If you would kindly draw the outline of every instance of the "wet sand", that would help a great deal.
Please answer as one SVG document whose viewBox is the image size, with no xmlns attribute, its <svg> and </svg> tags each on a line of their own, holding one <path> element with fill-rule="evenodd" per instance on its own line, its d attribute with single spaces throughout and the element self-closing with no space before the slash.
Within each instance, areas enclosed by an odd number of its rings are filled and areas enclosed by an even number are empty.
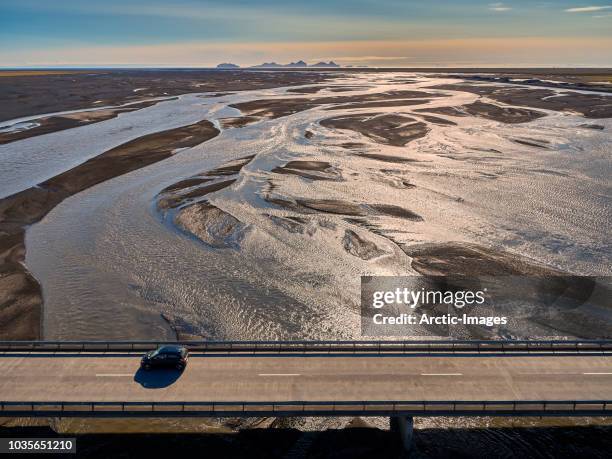
<svg viewBox="0 0 612 459">
<path fill-rule="evenodd" d="M 341 176 L 329 163 L 321 161 L 304 161 L 299 160 L 295 161 L 291 161 L 282 166 L 272 169 L 272 173 L 293 175 L 312 180 L 340 180 Z"/>
<path fill-rule="evenodd" d="M 195 146 L 217 135 L 219 131 L 208 121 L 204 120 L 193 125 L 143 136 L 112 149 L 42 183 L 37 186 L 0 200 L 0 247 L 1 251 L 0 266 L 0 339 L 20 340 L 37 339 L 41 336 L 40 323 L 42 303 L 41 288 L 23 264 L 25 257 L 25 231 L 26 227 L 39 221 L 64 199 L 99 183 L 146 166 L 171 156 L 175 150 Z"/>
<path fill-rule="evenodd" d="M 489 276 L 506 276 L 510 275 L 523 276 L 558 276 L 564 274 L 560 271 L 550 268 L 518 255 L 473 244 L 443 243 L 445 244 L 428 244 L 403 247 L 403 249 L 412 259 L 412 267 L 422 275 L 431 276 L 464 276 L 468 277 Z"/>
<path fill-rule="evenodd" d="M 337 129 L 350 130 L 361 133 L 379 143 L 397 146 L 404 146 L 413 140 L 426 136 L 429 130 L 426 124 L 407 116 L 391 114 L 378 114 L 377 113 L 362 115 L 350 115 L 326 119 L 320 122 L 321 126 Z"/>
<path fill-rule="evenodd" d="M 149 107 L 155 105 L 159 101 L 148 101 L 128 105 L 124 107 L 115 107 L 91 111 L 85 111 L 39 118 L 29 123 L 34 123 L 38 126 L 23 129 L 19 127 L 19 123 L 10 131 L 0 132 L 0 145 L 36 136 L 64 130 L 112 119 L 118 116 L 122 113 L 126 113 Z"/>
<path fill-rule="evenodd" d="M 249 156 L 233 161 L 212 170 L 204 171 L 199 174 L 184 180 L 182 180 L 162 190 L 157 196 L 157 208 L 166 215 L 167 211 L 171 209 L 183 207 L 199 200 L 205 196 L 230 186 L 235 182 L 240 171 L 245 166 L 252 160 L 254 156 Z"/>
</svg>

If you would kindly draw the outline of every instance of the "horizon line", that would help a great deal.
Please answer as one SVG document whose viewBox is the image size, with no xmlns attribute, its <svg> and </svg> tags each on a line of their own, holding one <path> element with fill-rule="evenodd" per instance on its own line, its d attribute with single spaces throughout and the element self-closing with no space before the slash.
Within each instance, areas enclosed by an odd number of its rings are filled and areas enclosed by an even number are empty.
<svg viewBox="0 0 612 459">
<path fill-rule="evenodd" d="M 328 70 L 349 69 L 579 69 L 612 69 L 612 64 L 603 65 L 571 64 L 539 65 L 468 65 L 456 66 L 442 65 L 420 66 L 387 66 L 353 65 L 333 67 L 318 67 L 314 66 L 302 67 L 290 67 L 286 66 L 274 67 L 262 67 L 261 65 L 247 66 L 239 66 L 235 68 L 220 68 L 216 66 L 206 66 L 190 65 L 180 66 L 165 64 L 147 65 L 105 64 L 84 65 L 62 64 L 56 65 L 5 66 L 0 65 L 0 71 L 17 70 L 77 70 L 128 69 L 132 70 L 139 69 L 209 69 L 230 71 L 235 70 L 257 70 L 300 71 L 314 69 Z"/>
</svg>

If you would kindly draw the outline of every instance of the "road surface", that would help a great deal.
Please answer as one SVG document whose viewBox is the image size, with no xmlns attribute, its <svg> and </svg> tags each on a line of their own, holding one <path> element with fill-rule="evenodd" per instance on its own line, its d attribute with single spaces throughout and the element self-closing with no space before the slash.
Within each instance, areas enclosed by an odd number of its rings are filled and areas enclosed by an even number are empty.
<svg viewBox="0 0 612 459">
<path fill-rule="evenodd" d="M 0 355 L 0 400 L 6 402 L 53 401 L 76 402 L 81 401 L 110 402 L 192 402 L 239 401 L 243 402 L 322 401 L 450 401 L 612 400 L 612 356 L 423 356 L 386 357 L 382 356 L 239 356 L 216 356 L 192 355 L 184 373 L 163 370 L 139 371 L 140 355 L 13 355 Z"/>
</svg>

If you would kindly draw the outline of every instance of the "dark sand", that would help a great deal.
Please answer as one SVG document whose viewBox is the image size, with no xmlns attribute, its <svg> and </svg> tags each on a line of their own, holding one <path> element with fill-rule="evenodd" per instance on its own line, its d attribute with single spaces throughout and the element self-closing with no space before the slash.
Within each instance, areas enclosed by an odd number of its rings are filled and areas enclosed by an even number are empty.
<svg viewBox="0 0 612 459">
<path fill-rule="evenodd" d="M 367 145 L 363 143 L 355 142 L 346 142 L 339 145 L 343 148 L 350 149 L 362 149 L 366 147 Z"/>
<path fill-rule="evenodd" d="M 379 249 L 375 243 L 366 239 L 355 232 L 347 229 L 342 241 L 344 249 L 349 253 L 364 260 L 370 260 L 385 254 L 383 250 Z"/>
<path fill-rule="evenodd" d="M 225 129 L 236 128 L 240 128 L 248 125 L 260 120 L 260 118 L 256 116 L 241 116 L 243 117 L 238 117 L 224 118 L 220 120 L 222 128 Z"/>
<path fill-rule="evenodd" d="M 239 173 L 242 169 L 245 166 L 253 159 L 255 155 L 251 155 L 226 163 L 223 165 L 212 170 L 205 172 L 204 175 L 209 176 L 222 176 L 235 175 Z"/>
<path fill-rule="evenodd" d="M 519 144 L 538 148 L 543 149 L 548 149 L 548 145 L 547 147 L 548 142 L 546 141 L 534 139 L 520 138 L 516 138 L 512 140 Z"/>
<path fill-rule="evenodd" d="M 424 244 L 413 246 L 405 246 L 401 248 L 412 258 L 412 268 L 424 276 L 464 276 L 473 277 L 485 275 L 490 276 L 516 275 L 521 276 L 549 276 L 562 275 L 563 273 L 545 266 L 537 264 L 533 261 L 524 257 L 472 244 L 450 243 L 442 243 L 438 244 Z"/>
<path fill-rule="evenodd" d="M 325 213 L 336 214 L 341 215 L 362 216 L 366 215 L 365 209 L 359 204 L 343 201 L 331 199 L 307 199 L 296 199 L 295 201 L 298 205 L 308 209 Z"/>
<path fill-rule="evenodd" d="M 511 86 L 475 85 L 467 83 L 459 83 L 455 84 L 439 85 L 433 88 L 468 92 L 484 96 L 505 104 L 557 111 L 565 111 L 578 113 L 587 118 L 612 118 L 612 103 L 609 96 L 594 94 L 584 94 L 573 92 L 557 95 L 555 91 L 549 89 L 523 88 Z"/>
<path fill-rule="evenodd" d="M 594 124 L 583 124 L 578 127 L 586 128 L 584 129 L 600 130 L 600 131 L 605 129 L 605 126 Z"/>
<path fill-rule="evenodd" d="M 167 210 L 177 208 L 207 195 L 223 189 L 233 184 L 237 179 L 233 179 L 220 181 L 215 181 L 212 179 L 202 181 L 195 186 L 190 186 L 191 190 L 186 192 L 183 190 L 177 189 L 172 193 L 167 193 L 158 200 L 157 206 L 159 210 Z M 213 183 L 206 185 L 201 185 L 209 181 L 213 181 Z"/>
<path fill-rule="evenodd" d="M 608 92 L 612 92 L 612 87 L 605 82 L 612 82 L 612 69 L 553 69 L 539 70 L 535 69 L 518 71 L 519 70 L 508 69 L 504 72 L 497 70 L 493 74 L 467 75 L 444 75 L 463 79 L 480 82 L 490 82 L 541 87 L 587 91 Z M 475 73 L 473 68 L 471 73 Z M 519 81 L 511 81 L 511 79 L 517 80 Z"/>
<path fill-rule="evenodd" d="M 288 88 L 287 93 L 301 94 L 312 94 L 317 93 L 326 88 L 322 86 L 305 86 L 307 87 L 289 89 Z"/>
<path fill-rule="evenodd" d="M 292 216 L 284 217 L 272 215 L 268 215 L 271 221 L 291 233 L 297 233 L 304 234 L 306 231 L 306 225 L 308 220 L 304 218 Z"/>
<path fill-rule="evenodd" d="M 99 106 L 113 106 L 157 97 L 172 96 L 188 93 L 207 92 L 225 93 L 235 91 L 320 83 L 339 77 L 344 73 L 372 73 L 394 71 L 440 74 L 440 68 L 406 69 L 343 68 L 339 69 L 327 69 L 323 72 L 315 69 L 262 71 L 245 70 L 163 69 L 101 69 L 82 71 L 0 71 L 0 104 L 3 108 L 0 121 L 58 111 L 77 110 Z M 563 80 L 572 86 L 549 85 L 553 86 L 585 90 L 612 91 L 609 85 L 598 84 L 599 81 L 612 81 L 612 69 L 463 69 L 447 69 L 446 78 L 449 73 L 462 72 L 456 77 L 464 79 L 474 78 L 484 82 L 488 78 L 496 79 L 491 81 L 507 82 L 508 77 L 518 78 Z M 366 88 L 340 87 L 329 88 L 340 91 Z M 538 86 L 548 85 L 542 81 L 531 83 Z M 391 93 L 394 98 L 409 97 Z"/>
<path fill-rule="evenodd" d="M 174 225 L 189 234 L 194 236 L 204 243 L 215 248 L 237 248 L 241 240 L 248 230 L 247 226 L 235 217 L 210 203 L 205 197 L 230 186 L 237 181 L 240 171 L 255 157 L 251 155 L 224 164 L 212 170 L 205 171 L 188 179 L 180 181 L 161 191 L 157 197 L 157 209 L 165 219 L 169 215 Z"/>
<path fill-rule="evenodd" d="M 80 72 L 51 73 L 47 71 L 41 71 L 42 77 L 37 74 L 18 74 L 0 71 L 0 86 L 0 105 L 2 109 L 0 121 L 53 112 L 84 109 L 99 106 L 114 106 L 159 97 L 174 96 L 187 93 L 211 92 L 224 93 L 235 91 L 273 88 L 286 86 L 324 82 L 337 77 L 329 72 L 301 72 L 287 71 L 269 72 L 191 69 L 184 70 L 164 69 L 128 69 L 96 70 Z"/>
<path fill-rule="evenodd" d="M 297 113 L 314 107 L 318 105 L 316 99 L 302 98 L 297 98 L 293 99 L 265 99 L 257 100 L 230 105 L 232 107 L 240 110 L 245 116 L 243 117 L 248 119 L 240 123 L 240 117 L 233 122 L 233 127 L 240 127 L 260 120 L 271 119 L 275 119 Z"/>
<path fill-rule="evenodd" d="M 193 147 L 215 136 L 220 132 L 209 122 L 204 120 L 195 124 L 144 136 L 116 147 L 36 186 L 0 200 L 0 339 L 9 340 L 31 340 L 40 338 L 40 325 L 42 298 L 40 287 L 36 281 L 22 264 L 25 258 L 25 230 L 27 226 L 39 221 L 64 199 L 99 183 L 170 157 L 176 149 Z"/>
<path fill-rule="evenodd" d="M 370 204 L 367 206 L 374 210 L 377 214 L 400 218 L 412 221 L 419 222 L 423 221 L 423 218 L 417 214 L 407 209 L 398 206 L 385 204 Z"/>
<path fill-rule="evenodd" d="M 333 199 L 322 199 L 300 198 L 291 199 L 275 196 L 266 196 L 265 199 L 269 202 L 284 208 L 295 211 L 307 213 L 319 212 L 327 214 L 341 215 L 354 217 L 375 216 L 386 216 L 418 222 L 423 221 L 422 217 L 411 211 L 402 207 L 393 205 L 370 203 L 358 203 Z"/>
<path fill-rule="evenodd" d="M 413 246 L 401 246 L 402 250 L 412 258 L 411 266 L 419 273 L 435 282 L 438 276 L 450 276 L 451 281 L 444 277 L 443 283 L 452 282 L 453 287 L 462 288 L 469 287 L 478 278 L 488 279 L 489 290 L 498 298 L 519 298 L 524 301 L 528 300 L 529 307 L 512 310 L 518 318 L 532 324 L 538 324 L 560 336 L 573 336 L 579 339 L 608 338 L 612 337 L 612 329 L 608 323 L 600 318 L 602 311 L 609 311 L 609 297 L 611 293 L 606 286 L 591 278 L 571 275 L 542 264 L 523 256 L 474 244 L 458 243 L 432 243 Z M 478 327 L 469 327 L 469 339 L 498 339 L 497 331 Z M 496 277 L 502 281 L 497 285 L 490 283 Z M 513 339 L 525 339 L 526 337 L 518 335 Z M 551 298 L 556 300 L 551 308 Z M 594 314 L 593 309 L 600 311 Z M 517 296 L 517 288 L 521 289 Z"/>
<path fill-rule="evenodd" d="M 259 120 L 274 119 L 290 115 L 322 105 L 336 104 L 345 104 L 341 108 L 360 108 L 371 106 L 383 107 L 388 106 L 404 106 L 425 103 L 427 98 L 444 96 L 440 94 L 430 94 L 422 91 L 406 90 L 397 90 L 363 95 L 341 96 L 335 96 L 315 98 L 262 99 L 239 103 L 230 106 L 241 111 L 246 119 L 241 122 L 240 119 L 230 118 L 229 127 L 240 127 Z M 411 101 L 406 99 L 420 99 L 415 101 Z M 348 107 L 346 104 L 354 104 Z"/>
<path fill-rule="evenodd" d="M 305 86 L 307 87 L 288 89 L 287 91 L 288 93 L 303 94 L 313 94 L 325 90 L 332 92 L 343 92 L 363 90 L 370 89 L 366 86 L 361 87 L 359 86 L 333 86 L 323 85 L 321 86 Z"/>
<path fill-rule="evenodd" d="M 351 130 L 366 136 L 379 143 L 397 146 L 404 146 L 411 141 L 425 136 L 430 131 L 426 124 L 407 116 L 392 114 L 358 114 L 325 119 L 320 122 L 321 125 L 328 128 Z"/>
<path fill-rule="evenodd" d="M 306 161 L 298 160 L 296 161 L 291 161 L 283 166 L 277 167 L 271 170 L 273 173 L 293 175 L 312 180 L 340 180 L 341 176 L 338 171 L 331 167 L 329 163 L 321 161 Z"/>
<path fill-rule="evenodd" d="M 354 155 L 366 158 L 383 162 L 392 163 L 402 164 L 407 163 L 417 162 L 419 161 L 414 159 L 403 157 L 390 155 L 371 153 L 357 153 Z"/>
<path fill-rule="evenodd" d="M 191 204 L 181 209 L 176 215 L 174 223 L 206 244 L 215 248 L 237 248 L 248 229 L 246 225 L 232 215 L 205 201 Z"/>
<path fill-rule="evenodd" d="M 454 122 L 453 121 L 442 118 L 429 115 L 419 115 L 419 117 L 430 123 L 439 125 L 444 126 L 455 126 L 458 124 Z"/>
<path fill-rule="evenodd" d="M 115 118 L 120 114 L 134 111 L 149 107 L 159 103 L 159 101 L 147 101 L 134 104 L 124 107 L 116 107 L 91 111 L 85 111 L 62 115 L 44 117 L 36 119 L 37 126 L 29 129 L 0 133 L 0 145 L 27 138 L 95 123 Z"/>
<path fill-rule="evenodd" d="M 190 204 L 195 202 L 207 195 L 223 189 L 231 185 L 237 180 L 240 170 L 252 160 L 255 156 L 251 155 L 234 161 L 231 161 L 215 169 L 202 172 L 199 174 L 184 180 L 178 182 L 162 190 L 157 197 L 157 209 L 165 214 L 170 209 L 187 207 Z"/>
<path fill-rule="evenodd" d="M 544 113 L 532 110 L 499 106 L 478 101 L 473 103 L 457 107 L 441 107 L 418 109 L 415 111 L 429 113 L 434 113 L 452 116 L 474 116 L 510 124 L 529 122 L 547 115 Z"/>
<path fill-rule="evenodd" d="M 332 106 L 324 109 L 327 110 L 340 110 L 351 109 L 374 108 L 396 107 L 400 107 L 425 104 L 430 101 L 426 99 L 398 99 L 400 100 L 372 101 L 368 102 L 352 103 Z"/>
</svg>

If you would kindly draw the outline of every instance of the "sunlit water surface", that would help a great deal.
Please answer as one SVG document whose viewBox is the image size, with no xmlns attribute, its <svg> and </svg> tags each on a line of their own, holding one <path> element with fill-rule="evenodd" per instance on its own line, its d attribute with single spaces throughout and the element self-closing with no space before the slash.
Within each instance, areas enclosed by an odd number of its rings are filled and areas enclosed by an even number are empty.
<svg viewBox="0 0 612 459">
<path fill-rule="evenodd" d="M 27 232 L 27 266 L 44 287 L 44 339 L 170 339 L 176 337 L 162 313 L 185 332 L 209 339 L 306 339 L 359 338 L 359 281 L 362 274 L 397 275 L 412 273 L 409 259 L 396 244 L 463 241 L 505 249 L 574 273 L 606 275 L 611 273 L 609 228 L 612 220 L 610 182 L 611 120 L 596 120 L 605 130 L 583 129 L 584 117 L 550 111 L 549 116 L 525 124 L 505 124 L 476 117 L 452 117 L 458 126 L 429 125 L 430 134 L 403 147 L 384 146 L 354 132 L 326 129 L 317 123 L 322 119 L 347 113 L 411 113 L 416 109 L 462 105 L 478 99 L 471 93 L 426 89 L 452 80 L 415 75 L 415 83 L 399 83 L 406 75 L 351 75 L 332 84 L 361 86 L 363 90 L 341 93 L 347 95 L 403 89 L 414 89 L 446 94 L 423 104 L 403 107 L 325 110 L 325 106 L 239 128 L 223 130 L 218 137 L 140 170 L 112 179 L 65 200 Z M 11 178 L 0 190 L 5 195 L 33 185 L 125 141 L 150 133 L 206 119 L 215 121 L 240 114 L 228 104 L 261 98 L 312 97 L 286 93 L 282 88 L 209 98 L 187 95 L 107 121 L 16 142 L 2 147 L 2 175 Z M 163 220 L 156 209 L 156 194 L 175 182 L 247 155 L 256 155 L 232 186 L 207 197 L 212 203 L 248 225 L 249 230 L 238 248 L 211 248 Z M 422 215 L 422 223 L 381 216 L 368 217 L 374 232 L 335 214 L 311 215 L 312 234 L 290 233 L 269 218 L 296 214 L 264 201 L 272 183 L 279 196 L 394 204 Z M 311 181 L 296 176 L 274 174 L 270 170 L 296 159 L 327 161 L 343 176 L 341 181 Z M 344 230 L 351 229 L 376 244 L 386 254 L 366 262 L 342 248 Z M 341 145 L 348 142 L 364 143 L 359 151 L 412 158 L 415 162 L 395 164 L 360 157 Z M 535 148 L 515 143 L 514 139 L 536 139 L 549 148 Z M 403 190 L 396 184 L 407 179 L 417 187 Z M 303 137 L 306 129 L 315 134 L 310 140 Z"/>
</svg>

